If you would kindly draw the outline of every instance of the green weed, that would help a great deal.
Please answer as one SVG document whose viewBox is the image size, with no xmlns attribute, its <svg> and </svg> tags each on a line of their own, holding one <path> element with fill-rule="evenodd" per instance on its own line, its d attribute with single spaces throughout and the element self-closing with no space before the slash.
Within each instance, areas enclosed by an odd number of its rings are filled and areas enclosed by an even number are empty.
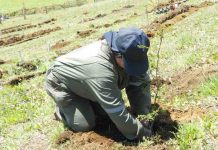
<svg viewBox="0 0 218 150">
<path fill-rule="evenodd" d="M 218 96 L 218 87 L 217 89 L 218 85 L 218 76 L 210 78 L 206 81 L 206 82 L 202 84 L 198 91 L 198 94 L 202 96 Z"/>
<path fill-rule="evenodd" d="M 189 123 L 181 125 L 179 129 L 177 135 L 176 133 L 176 138 L 180 149 L 182 150 L 193 149 L 191 150 L 196 149 L 196 150 L 201 148 L 202 147 L 201 143 L 204 136 L 204 134 L 203 130 L 199 127 L 197 123 Z"/>
</svg>

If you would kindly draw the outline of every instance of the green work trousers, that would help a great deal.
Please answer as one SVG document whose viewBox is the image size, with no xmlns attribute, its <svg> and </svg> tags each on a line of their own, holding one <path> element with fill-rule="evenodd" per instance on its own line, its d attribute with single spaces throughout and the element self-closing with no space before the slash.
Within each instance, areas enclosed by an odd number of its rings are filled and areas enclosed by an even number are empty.
<svg viewBox="0 0 218 150">
<path fill-rule="evenodd" d="M 96 123 L 95 121 L 97 116 L 98 117 L 107 117 L 107 115 L 98 103 L 93 102 L 87 99 L 81 97 L 69 90 L 70 89 L 56 77 L 54 72 L 53 72 L 51 68 L 47 73 L 45 84 L 45 88 L 47 93 L 52 97 L 56 104 L 59 109 L 60 114 L 62 120 L 65 125 L 74 131 L 88 131 L 94 128 Z"/>
</svg>

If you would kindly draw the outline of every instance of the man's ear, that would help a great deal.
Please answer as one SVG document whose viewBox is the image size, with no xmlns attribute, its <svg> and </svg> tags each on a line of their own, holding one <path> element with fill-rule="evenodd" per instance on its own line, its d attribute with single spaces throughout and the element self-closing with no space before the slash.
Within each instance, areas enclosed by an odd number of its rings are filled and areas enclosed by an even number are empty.
<svg viewBox="0 0 218 150">
<path fill-rule="evenodd" d="M 125 68 L 124 61 L 123 57 L 115 57 L 116 62 L 118 65 L 119 66 L 124 69 Z"/>
</svg>

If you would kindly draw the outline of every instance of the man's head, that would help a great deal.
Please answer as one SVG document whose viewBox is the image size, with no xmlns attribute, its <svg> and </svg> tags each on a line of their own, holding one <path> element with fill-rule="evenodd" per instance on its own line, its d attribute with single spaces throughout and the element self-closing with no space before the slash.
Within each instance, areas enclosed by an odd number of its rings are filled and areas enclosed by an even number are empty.
<svg viewBox="0 0 218 150">
<path fill-rule="evenodd" d="M 120 53 L 122 55 L 124 62 L 124 68 L 128 75 L 139 75 L 144 74 L 147 70 L 149 65 L 148 62 L 147 52 L 150 45 L 150 42 L 147 36 L 142 30 L 137 28 L 132 27 L 130 28 L 122 28 L 117 32 L 105 32 L 104 36 L 110 46 L 112 51 L 116 53 Z"/>
</svg>

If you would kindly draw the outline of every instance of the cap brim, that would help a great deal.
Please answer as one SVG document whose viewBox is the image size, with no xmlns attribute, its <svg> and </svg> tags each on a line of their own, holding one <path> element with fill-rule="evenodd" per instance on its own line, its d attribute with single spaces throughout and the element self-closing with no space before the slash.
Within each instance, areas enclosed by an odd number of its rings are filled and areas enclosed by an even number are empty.
<svg viewBox="0 0 218 150">
<path fill-rule="evenodd" d="M 135 76 L 141 75 L 145 74 L 148 69 L 149 64 L 148 62 L 148 58 L 147 56 L 143 62 L 141 61 L 136 61 L 138 62 L 132 61 L 130 61 L 126 59 L 125 58 L 124 56 L 125 71 L 126 71 L 128 75 Z"/>
<path fill-rule="evenodd" d="M 115 42 L 118 36 L 118 33 L 116 32 L 109 31 L 111 32 L 106 32 L 104 35 L 104 37 L 111 48 L 112 51 L 119 52 L 118 48 Z"/>
</svg>

